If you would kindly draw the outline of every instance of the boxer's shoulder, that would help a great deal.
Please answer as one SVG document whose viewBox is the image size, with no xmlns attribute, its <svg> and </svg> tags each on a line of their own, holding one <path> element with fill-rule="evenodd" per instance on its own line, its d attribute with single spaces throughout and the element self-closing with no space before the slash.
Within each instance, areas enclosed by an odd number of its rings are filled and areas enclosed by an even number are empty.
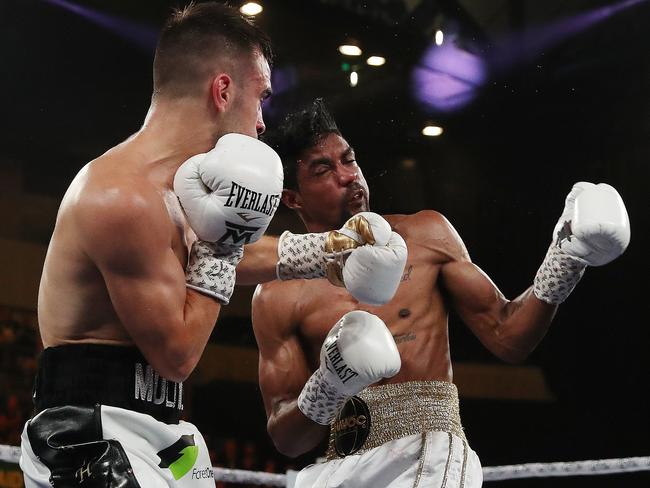
<svg viewBox="0 0 650 488">
<path fill-rule="evenodd" d="M 166 208 L 160 194 L 145 185 L 139 185 L 134 181 L 115 181 L 105 180 L 100 182 L 88 184 L 79 198 L 76 207 L 76 212 L 82 222 L 106 225 L 106 226 L 123 225 L 150 223 L 158 222 L 167 215 Z"/>
<path fill-rule="evenodd" d="M 123 242 L 129 238 L 142 239 L 144 233 L 162 241 L 171 235 L 169 214 L 160 190 L 137 173 L 128 174 L 118 171 L 109 171 L 100 161 L 96 160 L 89 164 L 77 182 L 69 198 L 69 206 L 80 239 L 96 249 L 101 242 L 115 243 L 116 235 L 120 237 L 119 241 Z"/>
<path fill-rule="evenodd" d="M 131 211 L 139 213 L 160 211 L 164 209 L 164 199 L 160 188 L 156 187 L 149 179 L 146 173 L 122 164 L 106 154 L 89 163 L 75 178 L 75 182 L 78 187 L 75 192 L 76 196 L 76 202 L 82 209 L 88 207 L 96 211 L 116 212 Z"/>
<path fill-rule="evenodd" d="M 256 336 L 261 337 L 270 334 L 274 336 L 291 334 L 296 328 L 298 323 L 297 312 L 297 303 L 300 297 L 300 286 L 307 280 L 299 280 L 283 281 L 275 280 L 257 286 L 252 299 L 252 323 Z"/>
<path fill-rule="evenodd" d="M 434 210 L 422 210 L 412 214 L 388 215 L 384 217 L 390 224 L 394 231 L 401 235 L 406 242 L 410 253 L 416 246 L 421 247 L 433 252 L 437 256 L 436 260 L 445 262 L 450 260 L 465 259 L 469 257 L 464 244 L 459 234 L 447 218 L 442 214 Z"/>
<path fill-rule="evenodd" d="M 403 214 L 385 215 L 383 216 L 389 223 L 394 231 L 401 235 L 406 240 L 427 240 L 434 236 L 443 236 L 449 233 L 453 228 L 447 219 L 439 212 L 432 210 L 423 210 L 413 214 Z"/>
<path fill-rule="evenodd" d="M 382 215 L 390 224 L 394 231 L 405 237 L 404 234 L 408 236 L 414 236 L 418 235 L 419 231 L 424 230 L 429 231 L 436 227 L 445 226 L 448 222 L 446 218 L 439 212 L 432 210 L 424 210 L 411 214 L 400 214 Z"/>
<path fill-rule="evenodd" d="M 293 306 L 297 302 L 301 292 L 308 280 L 297 279 L 285 281 L 276 280 L 257 285 L 253 297 L 252 302 L 254 306 L 261 307 L 265 309 L 272 310 L 280 309 L 280 311 L 287 311 L 287 305 Z"/>
</svg>

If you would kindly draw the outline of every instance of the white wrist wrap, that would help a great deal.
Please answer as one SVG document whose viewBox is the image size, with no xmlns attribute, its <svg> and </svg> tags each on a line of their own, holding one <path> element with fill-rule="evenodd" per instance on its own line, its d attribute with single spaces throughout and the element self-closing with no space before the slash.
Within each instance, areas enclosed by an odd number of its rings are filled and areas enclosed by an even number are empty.
<svg viewBox="0 0 650 488">
<path fill-rule="evenodd" d="M 305 416 L 315 422 L 322 425 L 329 425 L 336 417 L 338 413 L 349 397 L 341 393 L 324 379 L 320 369 L 317 369 L 309 379 L 302 390 L 298 398 L 298 407 Z"/>
<path fill-rule="evenodd" d="M 278 261 L 276 269 L 277 276 L 280 280 L 321 278 L 326 276 L 326 255 L 324 249 L 327 233 L 292 234 L 288 230 L 280 236 L 278 247 Z"/>
<path fill-rule="evenodd" d="M 573 290 L 582 276 L 587 265 L 578 258 L 568 255 L 555 245 L 551 245 L 542 264 L 538 270 L 534 280 L 533 291 L 535 295 L 538 299 L 550 304 L 560 304 L 565 300 Z"/>
<path fill-rule="evenodd" d="M 193 245 L 186 271 L 186 281 L 187 287 L 213 297 L 220 301 L 223 305 L 227 305 L 233 292 L 236 276 L 235 268 L 243 256 L 243 246 L 225 246 L 210 242 L 198 240 Z"/>
</svg>

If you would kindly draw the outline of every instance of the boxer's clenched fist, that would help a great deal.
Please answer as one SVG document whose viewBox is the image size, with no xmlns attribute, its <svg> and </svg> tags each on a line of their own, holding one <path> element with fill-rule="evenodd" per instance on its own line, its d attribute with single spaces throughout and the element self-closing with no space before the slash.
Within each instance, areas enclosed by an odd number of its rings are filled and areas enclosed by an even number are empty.
<svg viewBox="0 0 650 488">
<path fill-rule="evenodd" d="M 258 240 L 265 232 L 279 204 L 283 182 L 283 171 L 279 156 L 270 147 L 254 138 L 240 134 L 231 133 L 221 137 L 213 149 L 207 153 L 194 156 L 181 165 L 174 178 L 174 190 L 184 210 L 190 225 L 199 239 L 193 246 L 186 273 L 188 287 L 214 297 L 224 304 L 228 303 L 235 284 L 235 269 L 243 255 L 243 245 Z"/>
<path fill-rule="evenodd" d="M 200 240 L 240 246 L 257 241 L 265 232 L 279 204 L 283 183 L 283 171 L 280 159 L 276 152 L 266 144 L 256 139 L 242 134 L 230 133 L 221 137 L 210 152 L 194 156 L 181 165 L 174 178 L 174 190 L 187 216 L 190 225 Z"/>
<path fill-rule="evenodd" d="M 330 331 L 321 348 L 319 369 L 315 371 L 305 385 L 298 399 L 298 407 L 304 415 L 319 424 L 328 425 L 336 416 L 347 399 L 372 384 L 384 378 L 390 378 L 399 372 L 401 365 L 401 359 L 392 335 L 382 320 L 372 314 L 362 311 L 352 311 L 343 316 Z"/>
<path fill-rule="evenodd" d="M 402 237 L 392 231 L 387 221 L 377 214 L 370 212 L 361 212 L 350 218 L 341 229 L 325 233 L 296 235 L 286 232 L 281 236 L 278 248 L 279 261 L 277 269 L 279 280 L 327 277 L 329 281 L 338 286 L 343 286 L 358 300 L 365 303 L 376 305 L 387 303 L 394 296 L 400 281 L 407 259 L 407 247 Z"/>
<path fill-rule="evenodd" d="M 582 276 L 586 266 L 600 266 L 608 263 L 620 256 L 626 249 L 630 239 L 630 225 L 628 215 L 622 199 L 616 190 L 608 184 L 595 184 L 587 182 L 580 182 L 575 184 L 566 199 L 564 210 L 554 229 L 554 237 L 546 257 L 535 278 L 533 290 L 537 298 L 551 304 L 558 304 L 566 299 Z"/>
<path fill-rule="evenodd" d="M 616 190 L 610 185 L 603 183 L 597 185 L 585 182 L 576 183 L 567 198 L 564 211 L 554 230 L 555 245 L 568 254 L 584 261 L 589 266 L 600 266 L 610 262 L 622 254 L 626 249 L 630 239 L 630 227 L 628 215 L 622 199 Z"/>
</svg>

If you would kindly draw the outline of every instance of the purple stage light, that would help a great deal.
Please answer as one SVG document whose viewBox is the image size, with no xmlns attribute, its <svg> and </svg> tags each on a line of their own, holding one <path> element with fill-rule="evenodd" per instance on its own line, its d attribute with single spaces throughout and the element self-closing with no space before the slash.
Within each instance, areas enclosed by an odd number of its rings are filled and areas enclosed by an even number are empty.
<svg viewBox="0 0 650 488">
<path fill-rule="evenodd" d="M 58 6 L 76 14 L 100 26 L 144 50 L 149 51 L 153 51 L 156 45 L 158 36 L 158 29 L 151 26 L 97 11 L 86 7 L 75 4 L 66 0 L 43 0 L 51 4 Z"/>
<path fill-rule="evenodd" d="M 272 79 L 273 93 L 277 95 L 290 90 L 297 84 L 297 73 L 294 66 L 289 65 L 282 67 L 274 67 L 272 71 Z"/>
<path fill-rule="evenodd" d="M 415 97 L 427 107 L 436 111 L 446 112 L 460 109 L 472 100 L 476 95 L 477 90 L 484 82 L 486 78 L 485 64 L 481 57 L 459 48 L 450 42 L 441 46 L 432 45 L 424 54 L 419 64 L 414 70 L 412 76 L 412 83 Z"/>
<path fill-rule="evenodd" d="M 536 27 L 507 36 L 496 43 L 494 47 L 488 50 L 487 58 L 492 74 L 499 75 L 506 73 L 515 66 L 530 62 L 540 55 L 544 50 L 553 48 L 562 42 L 623 10 L 643 2 L 645 0 L 626 0 L 618 4 L 602 7 L 554 22 L 548 25 Z"/>
<path fill-rule="evenodd" d="M 293 89 L 298 84 L 298 75 L 295 67 L 291 65 L 281 67 L 275 67 L 272 69 L 271 78 L 273 92 L 273 96 L 265 100 L 262 105 L 264 113 L 264 117 L 270 120 L 274 120 L 283 115 L 282 107 L 278 103 L 278 96 Z"/>
<path fill-rule="evenodd" d="M 621 11 L 641 3 L 646 0 L 626 0 L 617 4 L 598 8 L 584 13 L 543 26 L 537 27 L 505 37 L 489 49 L 485 49 L 486 55 L 482 57 L 467 52 L 450 43 L 439 47 L 434 45 L 428 48 L 412 75 L 412 85 L 415 98 L 427 108 L 440 112 L 450 112 L 461 108 L 475 98 L 479 87 L 485 83 L 489 71 L 491 77 L 503 75 L 515 67 L 533 60 L 543 52 Z"/>
</svg>

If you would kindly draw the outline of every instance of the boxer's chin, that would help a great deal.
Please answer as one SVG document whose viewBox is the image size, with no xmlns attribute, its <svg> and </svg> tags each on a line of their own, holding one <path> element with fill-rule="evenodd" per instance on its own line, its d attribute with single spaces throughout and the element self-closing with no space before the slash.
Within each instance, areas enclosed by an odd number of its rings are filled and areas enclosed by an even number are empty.
<svg viewBox="0 0 650 488">
<path fill-rule="evenodd" d="M 369 211 L 369 207 L 368 202 L 365 196 L 359 197 L 361 198 L 351 200 L 347 205 L 347 210 L 350 216 L 352 216 L 358 213 L 363 212 Z"/>
<path fill-rule="evenodd" d="M 339 219 L 334 228 L 341 228 L 346 223 L 348 219 L 354 215 L 354 214 L 350 213 L 347 209 L 343 208 L 341 212 Z"/>
<path fill-rule="evenodd" d="M 339 221 L 339 226 L 343 226 L 349 219 L 358 213 L 362 212 L 369 211 L 369 206 L 366 200 L 364 199 L 357 202 L 351 202 L 344 206 L 342 209 Z"/>
</svg>

